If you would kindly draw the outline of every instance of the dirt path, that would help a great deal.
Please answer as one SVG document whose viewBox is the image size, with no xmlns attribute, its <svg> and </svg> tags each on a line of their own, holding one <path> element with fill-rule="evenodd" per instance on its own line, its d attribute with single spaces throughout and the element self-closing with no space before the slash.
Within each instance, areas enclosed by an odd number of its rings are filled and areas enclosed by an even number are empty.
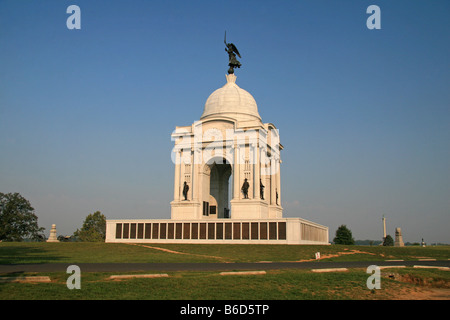
<svg viewBox="0 0 450 320">
<path fill-rule="evenodd" d="M 165 252 L 176 254 L 185 255 L 190 255 L 202 257 L 211 258 L 219 260 L 221 262 L 231 262 L 222 257 L 216 256 L 207 255 L 191 253 L 188 253 L 176 251 L 164 248 L 153 246 L 138 244 L 130 243 L 126 243 L 129 245 L 133 245 L 142 247 L 147 248 L 158 250 Z"/>
<path fill-rule="evenodd" d="M 310 259 L 306 259 L 295 261 L 296 262 L 305 262 L 316 261 L 340 256 L 342 255 L 359 254 L 363 254 L 376 255 L 378 254 L 357 250 L 348 250 L 350 251 L 339 252 L 335 254 L 325 254 L 321 255 L 319 259 L 314 258 Z"/>
<path fill-rule="evenodd" d="M 445 280 L 438 280 L 430 278 L 423 278 L 408 274 L 394 274 L 394 279 L 400 283 L 413 284 L 413 286 L 404 286 L 397 290 L 393 290 L 393 299 L 402 300 L 450 300 L 450 284 Z"/>
<path fill-rule="evenodd" d="M 430 288 L 418 286 L 414 288 L 408 288 L 404 287 L 391 293 L 390 300 L 450 300 L 450 289 L 438 288 Z"/>
</svg>

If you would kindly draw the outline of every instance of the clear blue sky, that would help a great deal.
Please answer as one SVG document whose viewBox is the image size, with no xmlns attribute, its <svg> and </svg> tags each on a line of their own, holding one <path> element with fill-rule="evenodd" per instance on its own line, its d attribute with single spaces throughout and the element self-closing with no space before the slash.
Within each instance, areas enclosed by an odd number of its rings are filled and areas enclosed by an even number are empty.
<svg viewBox="0 0 450 320">
<path fill-rule="evenodd" d="M 109 218 L 169 218 L 173 189 L 173 166 L 170 153 L 173 145 L 170 135 L 176 126 L 189 125 L 200 118 L 207 96 L 224 84 L 228 58 L 224 50 L 223 36 L 226 29 L 229 42 L 235 43 L 242 56 L 242 68 L 236 71 L 238 85 L 255 96 L 263 122 L 273 122 L 279 129 L 284 150 L 282 154 L 282 203 L 285 217 L 301 217 L 330 227 L 330 240 L 340 224 L 347 224 L 356 239 L 382 239 L 382 214 L 387 217 L 388 234 L 394 235 L 395 226 L 402 228 L 405 241 L 450 242 L 450 19 L 450 1 L 412 1 L 351 0 L 343 1 L 168 1 L 0 0 L 0 192 L 19 192 L 31 202 L 47 235 L 53 223 L 57 225 L 58 234 L 72 235 L 89 213 L 99 210 Z M 81 30 L 68 30 L 66 8 L 73 3 L 81 8 Z M 381 30 L 368 30 L 366 8 L 373 3 L 381 8 Z"/>
</svg>

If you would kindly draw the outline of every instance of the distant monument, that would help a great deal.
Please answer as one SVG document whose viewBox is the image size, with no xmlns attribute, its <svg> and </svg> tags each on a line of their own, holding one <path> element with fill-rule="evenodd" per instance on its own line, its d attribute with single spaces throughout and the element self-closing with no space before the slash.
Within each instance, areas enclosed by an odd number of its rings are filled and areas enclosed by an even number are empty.
<svg viewBox="0 0 450 320">
<path fill-rule="evenodd" d="M 59 242 L 59 240 L 57 240 L 56 225 L 54 224 L 53 223 L 50 231 L 50 234 L 48 239 L 47 242 Z"/>
<path fill-rule="evenodd" d="M 404 245 L 403 239 L 402 236 L 401 228 L 397 227 L 395 230 L 395 239 L 394 246 L 397 247 L 403 247 Z"/>
</svg>

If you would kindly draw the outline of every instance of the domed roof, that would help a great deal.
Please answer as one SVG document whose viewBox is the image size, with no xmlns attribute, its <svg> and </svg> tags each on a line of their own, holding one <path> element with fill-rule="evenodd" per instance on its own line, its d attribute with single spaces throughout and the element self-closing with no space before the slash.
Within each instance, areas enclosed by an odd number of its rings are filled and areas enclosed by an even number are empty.
<svg viewBox="0 0 450 320">
<path fill-rule="evenodd" d="M 226 75 L 227 82 L 223 87 L 216 90 L 209 96 L 205 104 L 203 113 L 200 119 L 203 120 L 213 116 L 225 116 L 233 118 L 239 121 L 257 120 L 262 121 L 258 111 L 256 102 L 252 95 L 245 90 L 240 88 L 235 82 L 237 77 L 233 74 Z"/>
</svg>

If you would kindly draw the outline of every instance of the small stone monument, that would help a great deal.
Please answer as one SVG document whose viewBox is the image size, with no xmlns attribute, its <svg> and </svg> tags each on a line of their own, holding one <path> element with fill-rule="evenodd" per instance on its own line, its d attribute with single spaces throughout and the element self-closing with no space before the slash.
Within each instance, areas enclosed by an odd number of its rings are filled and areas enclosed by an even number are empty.
<svg viewBox="0 0 450 320">
<path fill-rule="evenodd" d="M 50 231 L 49 239 L 48 237 L 47 242 L 59 242 L 59 240 L 57 240 L 56 225 L 54 224 L 53 223 Z"/>
<path fill-rule="evenodd" d="M 404 245 L 403 239 L 402 236 L 401 228 L 397 227 L 395 231 L 395 241 L 394 246 L 397 247 L 403 247 Z"/>
</svg>

